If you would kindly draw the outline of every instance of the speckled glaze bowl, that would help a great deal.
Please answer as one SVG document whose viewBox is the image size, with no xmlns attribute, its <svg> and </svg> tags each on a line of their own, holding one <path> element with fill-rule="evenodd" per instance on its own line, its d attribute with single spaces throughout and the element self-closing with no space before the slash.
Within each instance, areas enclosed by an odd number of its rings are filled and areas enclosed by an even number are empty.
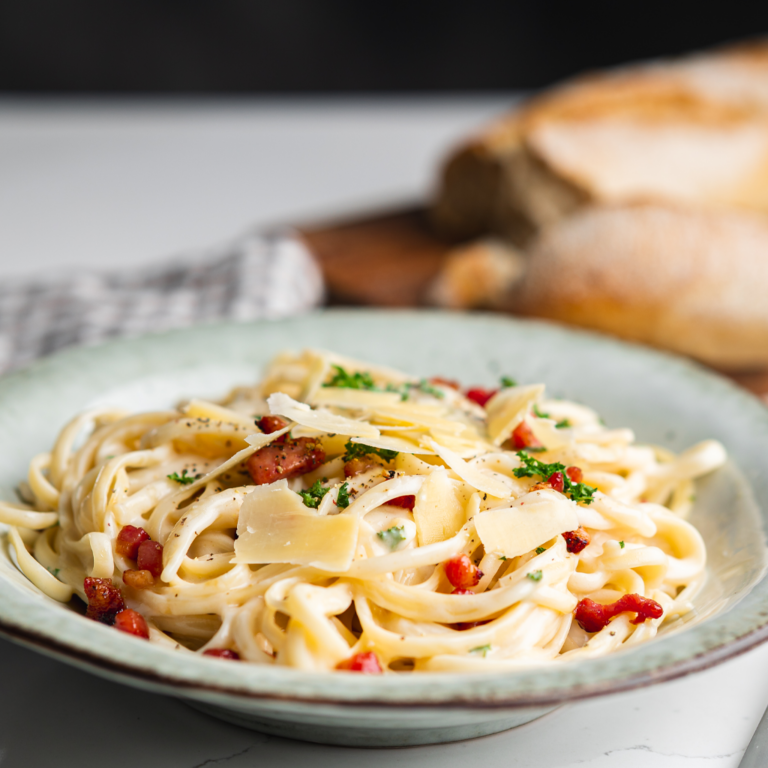
<svg viewBox="0 0 768 768">
<path fill-rule="evenodd" d="M 768 583 L 762 579 L 766 565 L 765 525 L 768 507 L 768 410 L 751 396 L 722 379 L 678 358 L 557 326 L 492 316 L 417 312 L 332 311 L 275 322 L 213 325 L 70 351 L 42 361 L 0 380 L 0 494 L 10 500 L 31 456 L 49 448 L 59 429 L 77 411 L 99 402 L 142 409 L 169 405 L 186 396 L 222 396 L 230 386 L 255 380 L 262 366 L 280 349 L 318 346 L 401 368 L 416 375 L 439 375 L 491 386 L 505 373 L 524 383 L 544 381 L 552 395 L 571 398 L 597 408 L 609 425 L 633 427 L 639 439 L 680 450 L 704 438 L 717 438 L 725 444 L 732 462 L 699 484 L 693 520 L 708 542 L 710 577 L 691 620 L 671 627 L 651 643 L 597 659 L 503 674 L 352 675 L 310 674 L 290 669 L 193 658 L 145 643 L 86 619 L 38 593 L 13 565 L 5 543 L 0 548 L 0 631 L 27 646 L 113 680 L 178 697 L 217 716 L 264 732 L 318 742 L 362 746 L 400 746 L 453 741 L 501 731 L 538 717 L 564 702 L 620 691 L 695 672 L 746 650 L 768 638 Z"/>
</svg>

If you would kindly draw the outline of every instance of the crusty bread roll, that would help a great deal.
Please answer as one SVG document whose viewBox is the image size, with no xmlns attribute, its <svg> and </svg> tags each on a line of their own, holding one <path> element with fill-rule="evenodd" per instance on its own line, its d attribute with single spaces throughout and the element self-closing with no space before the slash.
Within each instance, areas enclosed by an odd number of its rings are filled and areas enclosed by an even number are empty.
<svg viewBox="0 0 768 768">
<path fill-rule="evenodd" d="M 768 40 L 674 61 L 637 65 L 610 73 L 586 77 L 536 97 L 455 151 L 445 166 L 432 213 L 439 229 L 455 237 L 503 237 L 527 254 L 525 268 L 501 301 L 490 302 L 518 313 L 550 318 L 599 330 L 684 353 L 722 369 L 739 370 L 768 367 Z M 466 245 L 438 280 L 432 298 L 473 296 L 470 271 L 460 269 Z M 494 260 L 485 258 L 483 281 L 493 283 Z M 454 285 L 453 275 L 463 275 L 462 286 Z M 481 256 L 474 250 L 475 272 Z"/>
<path fill-rule="evenodd" d="M 433 210 L 438 229 L 453 236 L 469 237 L 495 233 L 524 244 L 540 230 L 584 206 L 649 201 L 746 208 L 768 212 L 768 40 L 711 53 L 631 67 L 608 73 L 587 76 L 536 97 L 459 148 L 445 163 Z"/>
<path fill-rule="evenodd" d="M 699 211 L 668 205 L 640 204 L 623 206 L 587 208 L 545 230 L 529 250 L 526 271 L 509 295 L 505 305 L 514 312 L 576 324 L 683 353 L 723 369 L 744 369 L 768 365 L 768 218 L 746 211 Z"/>
</svg>

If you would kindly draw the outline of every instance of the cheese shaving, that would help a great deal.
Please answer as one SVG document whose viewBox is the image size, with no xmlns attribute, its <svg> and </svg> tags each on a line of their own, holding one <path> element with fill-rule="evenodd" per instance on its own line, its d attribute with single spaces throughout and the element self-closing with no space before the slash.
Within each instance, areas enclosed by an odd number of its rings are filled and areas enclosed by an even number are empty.
<svg viewBox="0 0 768 768">
<path fill-rule="evenodd" d="M 502 389 L 490 399 L 486 405 L 488 434 L 494 445 L 500 445 L 509 438 L 515 427 L 523 420 L 533 404 L 540 400 L 544 393 L 545 385 L 530 385 L 511 387 Z"/>
<path fill-rule="evenodd" d="M 355 437 L 379 437 L 380 431 L 371 424 L 353 420 L 326 410 L 312 410 L 309 405 L 297 401 L 283 393 L 273 393 L 267 400 L 272 415 L 284 416 L 303 426 L 325 432 Z"/>
</svg>

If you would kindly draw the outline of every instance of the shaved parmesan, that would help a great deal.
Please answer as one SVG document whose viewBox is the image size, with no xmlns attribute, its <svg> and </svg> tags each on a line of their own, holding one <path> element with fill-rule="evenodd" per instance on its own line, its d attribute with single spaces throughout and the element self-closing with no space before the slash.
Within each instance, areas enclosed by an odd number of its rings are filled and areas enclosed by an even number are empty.
<svg viewBox="0 0 768 768">
<path fill-rule="evenodd" d="M 430 448 L 419 445 L 409 440 L 397 437 L 385 436 L 381 436 L 376 438 L 352 438 L 350 442 L 363 444 L 371 447 L 395 451 L 399 453 L 412 454 L 420 454 L 425 455 L 434 453 Z"/>
<path fill-rule="evenodd" d="M 544 385 L 530 385 L 513 387 L 502 389 L 487 402 L 486 407 L 488 430 L 488 435 L 495 445 L 499 445 L 508 439 L 515 427 L 523 420 L 531 406 L 541 398 L 544 392 Z"/>
<path fill-rule="evenodd" d="M 435 466 L 404 452 L 400 452 L 394 461 L 394 466 L 396 471 L 409 475 L 427 475 L 435 470 Z"/>
<path fill-rule="evenodd" d="M 317 390 L 314 395 L 312 402 L 316 405 L 328 405 L 340 407 L 357 409 L 383 407 L 398 403 L 401 395 L 393 392 L 379 392 L 346 388 L 325 387 Z"/>
<path fill-rule="evenodd" d="M 415 425 L 421 427 L 438 429 L 451 434 L 460 434 L 469 428 L 467 424 L 457 420 L 442 418 L 446 408 L 440 406 L 431 410 L 426 409 L 431 407 L 414 404 L 409 407 L 403 404 L 397 406 L 379 407 L 374 408 L 374 420 L 385 420 L 403 424 Z"/>
<path fill-rule="evenodd" d="M 466 437 L 465 436 L 457 437 L 440 431 L 435 429 L 430 429 L 431 436 L 441 445 L 453 451 L 463 458 L 470 458 L 489 450 L 496 450 L 495 446 L 488 444 L 477 435 Z"/>
<path fill-rule="evenodd" d="M 252 432 L 257 432 L 254 419 L 243 414 L 222 406 L 205 401 L 199 400 L 191 400 L 182 411 L 191 418 L 209 419 L 217 421 L 228 422 L 249 427 Z"/>
<path fill-rule="evenodd" d="M 367 423 L 357 421 L 323 410 L 312 410 L 309 405 L 297 401 L 285 394 L 277 392 L 271 395 L 267 400 L 271 414 L 283 416 L 290 419 L 303 426 L 326 432 L 349 436 L 366 437 L 378 437 L 380 433 L 377 428 Z"/>
<path fill-rule="evenodd" d="M 456 535 L 466 521 L 465 509 L 456 490 L 455 486 L 444 469 L 437 469 L 428 475 L 417 494 L 413 514 L 417 530 L 419 547 L 446 540 Z"/>
<path fill-rule="evenodd" d="M 557 428 L 555 420 L 543 418 L 534 418 L 527 421 L 537 439 L 550 450 L 556 449 L 570 445 L 573 441 L 573 435 L 572 430 L 565 428 Z"/>
<path fill-rule="evenodd" d="M 325 571 L 342 572 L 348 570 L 353 558 L 357 542 L 359 521 L 355 516 L 345 515 L 321 516 L 304 505 L 299 495 L 288 489 L 286 481 L 282 480 L 272 484 L 257 487 L 247 495 L 240 510 L 235 545 L 235 559 L 231 562 L 253 564 L 286 563 L 311 566 Z"/>
<path fill-rule="evenodd" d="M 315 395 L 322 385 L 330 369 L 330 364 L 325 355 L 316 352 L 312 350 L 306 350 L 303 355 L 309 360 L 307 376 L 302 394 L 302 399 L 307 402 L 313 403 Z"/>
<path fill-rule="evenodd" d="M 253 448 L 257 450 L 267 445 L 291 430 L 291 424 L 281 429 L 271 433 L 256 433 L 245 437 L 245 441 Z"/>
<path fill-rule="evenodd" d="M 474 520 L 478 533 L 486 552 L 505 556 L 511 558 L 527 553 L 563 532 L 575 530 L 579 525 L 576 504 L 554 491 L 536 491 L 520 497 L 507 508 L 495 508 L 475 515 Z"/>
<path fill-rule="evenodd" d="M 469 464 L 456 453 L 440 445 L 435 441 L 428 437 L 424 439 L 424 443 L 433 449 L 438 456 L 463 480 L 478 490 L 500 498 L 508 498 L 511 492 L 511 483 L 503 476 L 497 473 L 488 471 Z"/>
</svg>

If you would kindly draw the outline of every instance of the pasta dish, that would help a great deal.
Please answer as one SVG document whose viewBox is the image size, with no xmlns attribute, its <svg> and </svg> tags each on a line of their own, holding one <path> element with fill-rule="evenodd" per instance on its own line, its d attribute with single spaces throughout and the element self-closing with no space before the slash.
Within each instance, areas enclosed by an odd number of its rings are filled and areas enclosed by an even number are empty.
<svg viewBox="0 0 768 768">
<path fill-rule="evenodd" d="M 705 581 L 706 550 L 700 534 L 685 518 L 693 505 L 694 479 L 721 466 L 727 457 L 720 443 L 706 440 L 677 456 L 662 448 L 636 444 L 631 429 L 606 427 L 594 411 L 574 402 L 545 398 L 544 384 L 520 385 L 505 377 L 496 389 L 465 388 L 444 378 L 417 379 L 398 371 L 317 350 L 277 355 L 258 385 L 235 388 L 221 403 L 193 399 L 172 410 L 138 413 L 103 407 L 77 415 L 61 432 L 51 450 L 32 459 L 18 502 L 0 501 L 0 513 L 19 569 L 49 598 L 86 607 L 85 616 L 177 652 L 318 671 L 335 670 L 369 673 L 500 670 L 597 656 L 652 639 L 664 623 L 692 611 L 692 600 Z"/>
</svg>

